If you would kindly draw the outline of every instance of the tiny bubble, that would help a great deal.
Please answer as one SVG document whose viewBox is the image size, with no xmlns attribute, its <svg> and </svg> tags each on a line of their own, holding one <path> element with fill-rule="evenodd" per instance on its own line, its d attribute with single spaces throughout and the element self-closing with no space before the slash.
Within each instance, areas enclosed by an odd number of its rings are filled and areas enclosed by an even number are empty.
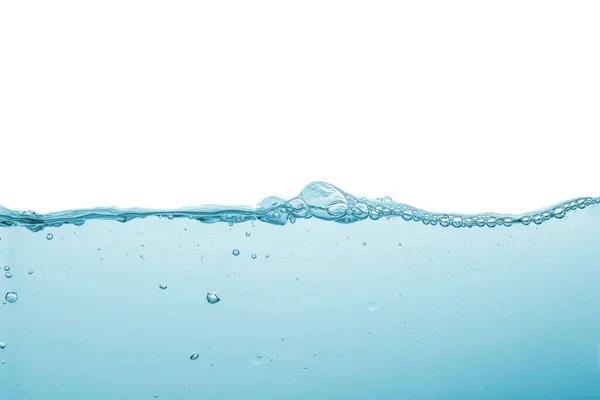
<svg viewBox="0 0 600 400">
<path fill-rule="evenodd" d="M 362 245 L 365 246 L 366 246 L 367 243 L 366 242 L 362 242 Z"/>
<path fill-rule="evenodd" d="M 215 304 L 219 302 L 220 300 L 220 299 L 215 292 L 208 292 L 206 298 L 208 303 L 211 304 Z"/>
<path fill-rule="evenodd" d="M 252 259 L 256 259 L 257 257 L 257 255 L 256 254 L 252 254 L 251 257 Z"/>
<path fill-rule="evenodd" d="M 6 348 L 6 344 L 4 342 L 0 342 L 0 349 L 4 349 Z"/>
<path fill-rule="evenodd" d="M 251 233 L 250 232 L 246 232 L 245 234 L 247 237 L 251 236 Z"/>
<path fill-rule="evenodd" d="M 163 290 L 167 289 L 167 285 L 161 284 L 160 283 L 159 288 Z"/>
<path fill-rule="evenodd" d="M 10 266 L 6 265 L 5 267 L 4 265 L 4 270 L 7 271 L 11 270 L 10 269 Z"/>
<path fill-rule="evenodd" d="M 265 258 L 270 258 L 270 255 L 269 254 L 265 254 Z"/>
<path fill-rule="evenodd" d="M 33 273 L 33 270 L 29 270 L 28 273 L 30 275 L 34 274 Z"/>
<path fill-rule="evenodd" d="M 193 361 L 198 359 L 199 358 L 199 354 L 197 353 L 193 353 L 190 357 L 191 361 L 192 359 Z"/>
<path fill-rule="evenodd" d="M 238 249 L 234 249 L 232 252 L 233 255 L 235 256 L 239 256 L 240 252 Z"/>
<path fill-rule="evenodd" d="M 46 236 L 47 241 L 48 240 L 52 240 L 54 236 L 53 235 L 52 233 L 48 233 Z"/>
<path fill-rule="evenodd" d="M 10 278 L 12 277 L 12 273 L 8 272 L 5 272 L 5 276 L 6 278 Z"/>
</svg>

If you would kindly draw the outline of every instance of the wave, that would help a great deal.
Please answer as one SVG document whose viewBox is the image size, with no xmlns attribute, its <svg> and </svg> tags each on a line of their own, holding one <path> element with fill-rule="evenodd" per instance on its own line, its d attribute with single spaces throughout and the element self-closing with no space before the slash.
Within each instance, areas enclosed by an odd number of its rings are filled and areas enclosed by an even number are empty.
<svg viewBox="0 0 600 400">
<path fill-rule="evenodd" d="M 349 194 L 331 184 L 323 182 L 313 182 L 305 187 L 299 195 L 288 200 L 277 197 L 266 198 L 255 207 L 240 206 L 236 207 L 209 205 L 171 210 L 133 208 L 129 209 L 105 208 L 81 209 L 39 214 L 34 211 L 15 211 L 0 207 L 0 227 L 20 226 L 36 232 L 48 227 L 58 227 L 66 224 L 81 225 L 90 220 L 111 220 L 124 223 L 133 219 L 151 217 L 172 218 L 187 218 L 206 223 L 226 222 L 231 224 L 255 220 L 277 225 L 294 224 L 296 220 L 313 218 L 340 223 L 352 223 L 364 220 L 378 220 L 382 218 L 401 218 L 407 221 L 421 222 L 426 225 L 461 228 L 511 226 L 515 224 L 527 225 L 532 224 L 537 225 L 552 219 L 561 219 L 570 212 L 600 203 L 600 197 L 583 197 L 560 203 L 546 209 L 517 215 L 486 213 L 482 214 L 434 213 L 396 202 L 389 197 L 373 199 L 359 198 Z"/>
</svg>

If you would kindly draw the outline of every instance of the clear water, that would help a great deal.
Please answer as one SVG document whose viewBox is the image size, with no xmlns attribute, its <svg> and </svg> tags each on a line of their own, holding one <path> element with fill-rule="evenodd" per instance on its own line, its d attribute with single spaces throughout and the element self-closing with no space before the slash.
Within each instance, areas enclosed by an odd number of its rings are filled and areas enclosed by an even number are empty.
<svg viewBox="0 0 600 400">
<path fill-rule="evenodd" d="M 0 400 L 43 399 L 393 399 L 600 399 L 600 200 L 585 197 L 519 216 L 434 214 L 394 202 L 390 199 L 360 200 L 328 184 L 316 182 L 290 201 L 270 197 L 255 209 L 210 206 L 185 210 L 80 210 L 42 215 L 31 212 L 15 212 L 0 208 L 0 256 L 0 291 Z"/>
</svg>

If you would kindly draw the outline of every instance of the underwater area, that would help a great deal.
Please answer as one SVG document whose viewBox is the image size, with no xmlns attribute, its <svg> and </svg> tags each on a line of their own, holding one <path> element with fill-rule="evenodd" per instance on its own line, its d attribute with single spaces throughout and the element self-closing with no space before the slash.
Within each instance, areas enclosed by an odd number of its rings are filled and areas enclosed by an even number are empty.
<svg viewBox="0 0 600 400">
<path fill-rule="evenodd" d="M 294 199 L 268 198 L 255 208 L 208 206 L 177 210 L 115 209 L 100 208 L 43 214 L 0 208 L 0 400 L 45 399 L 77 400 L 310 399 L 600 399 L 600 198 L 583 197 L 521 215 L 431 213 L 389 199 L 361 199 L 325 182 L 312 182 Z"/>
</svg>

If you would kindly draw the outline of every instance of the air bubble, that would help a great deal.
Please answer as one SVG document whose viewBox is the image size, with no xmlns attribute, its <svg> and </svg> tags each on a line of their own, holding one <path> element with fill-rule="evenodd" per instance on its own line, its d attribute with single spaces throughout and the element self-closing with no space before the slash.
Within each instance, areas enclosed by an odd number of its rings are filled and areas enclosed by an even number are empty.
<svg viewBox="0 0 600 400">
<path fill-rule="evenodd" d="M 33 270 L 29 270 L 28 273 L 30 275 L 34 274 L 33 273 Z"/>
<path fill-rule="evenodd" d="M 337 218 L 345 214 L 348 209 L 348 202 L 346 196 L 336 187 L 327 183 L 321 182 L 313 182 L 303 189 L 300 196 L 304 201 L 314 216 L 322 219 L 329 220 Z"/>
<path fill-rule="evenodd" d="M 6 348 L 6 344 L 4 342 L 0 342 L 0 349 L 2 350 Z"/>
<path fill-rule="evenodd" d="M 8 278 L 12 278 L 12 273 L 8 272 L 5 272 L 5 277 Z"/>
<path fill-rule="evenodd" d="M 163 290 L 167 289 L 168 286 L 163 284 L 160 284 L 159 287 L 162 291 Z"/>
<path fill-rule="evenodd" d="M 362 242 L 362 245 L 365 246 L 368 244 L 366 242 Z"/>
<path fill-rule="evenodd" d="M 238 249 L 234 249 L 232 252 L 233 255 L 235 256 L 239 256 L 240 252 Z"/>
<path fill-rule="evenodd" d="M 256 254 L 252 254 L 251 257 L 252 259 L 256 259 L 257 257 L 257 255 Z"/>
<path fill-rule="evenodd" d="M 305 217 L 308 213 L 308 207 L 304 201 L 301 199 L 297 198 L 292 200 L 287 204 L 292 208 L 292 211 L 296 216 L 301 217 Z"/>
<path fill-rule="evenodd" d="M 327 210 L 330 215 L 336 217 L 342 216 L 343 215 L 347 212 L 348 208 L 347 204 L 342 202 L 338 202 L 330 205 Z"/>
<path fill-rule="evenodd" d="M 52 233 L 48 233 L 46 236 L 47 241 L 48 240 L 52 240 L 54 236 L 53 235 Z"/>
<path fill-rule="evenodd" d="M 265 254 L 265 258 L 268 258 L 266 259 L 270 258 L 270 255 L 269 254 Z"/>
<path fill-rule="evenodd" d="M 358 203 L 352 208 L 352 212 L 355 217 L 362 219 L 367 217 L 369 212 L 368 206 L 362 203 Z"/>
<path fill-rule="evenodd" d="M 190 356 L 190 360 L 194 361 L 198 359 L 199 357 L 199 353 L 194 353 Z"/>
<path fill-rule="evenodd" d="M 5 266 L 4 267 L 4 271 L 10 271 L 10 269 L 11 267 L 7 265 Z"/>
<path fill-rule="evenodd" d="M 18 294 L 15 292 L 7 292 L 5 296 L 5 300 L 9 303 L 15 303 L 18 299 Z"/>
<path fill-rule="evenodd" d="M 245 234 L 247 237 L 251 236 L 251 233 L 250 232 L 246 232 Z"/>
<path fill-rule="evenodd" d="M 553 210 L 553 213 L 556 218 L 563 218 L 565 215 L 565 209 L 561 207 L 558 207 Z"/>
<path fill-rule="evenodd" d="M 220 300 L 220 299 L 215 292 L 208 292 L 206 298 L 208 303 L 211 304 L 215 304 L 219 302 Z"/>
</svg>

